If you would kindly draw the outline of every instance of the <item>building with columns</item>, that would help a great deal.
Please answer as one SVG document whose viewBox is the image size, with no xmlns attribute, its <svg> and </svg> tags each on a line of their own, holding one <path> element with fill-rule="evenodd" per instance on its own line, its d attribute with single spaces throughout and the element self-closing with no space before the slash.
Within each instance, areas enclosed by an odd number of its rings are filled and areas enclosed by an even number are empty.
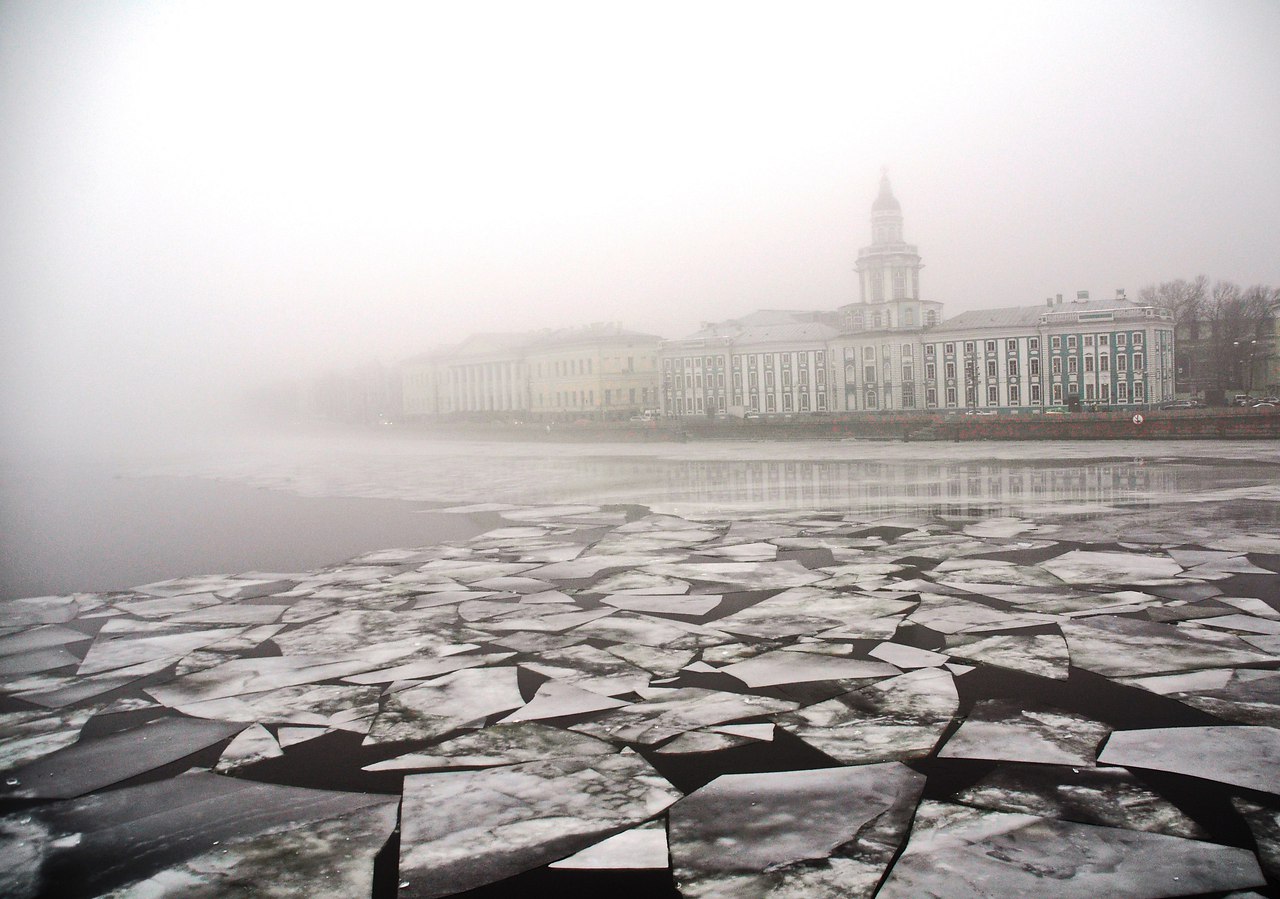
<svg viewBox="0 0 1280 899">
<path fill-rule="evenodd" d="M 578 328 L 534 332 L 477 334 L 452 347 L 403 361 L 399 366 L 404 416 L 411 419 L 445 416 L 494 416 L 506 418 L 556 419 L 588 417 L 601 420 L 626 416 L 657 406 L 658 384 L 656 351 L 659 337 L 626 330 L 615 324 L 596 324 Z"/>
</svg>

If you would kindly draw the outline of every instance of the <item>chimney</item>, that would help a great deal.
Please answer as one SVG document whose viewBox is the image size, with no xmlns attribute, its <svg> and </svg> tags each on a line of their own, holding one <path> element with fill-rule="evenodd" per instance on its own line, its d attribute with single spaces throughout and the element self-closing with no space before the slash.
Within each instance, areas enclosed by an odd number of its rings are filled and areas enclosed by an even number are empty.
<svg viewBox="0 0 1280 899">
<path fill-rule="evenodd" d="M 1063 294 L 1056 294 L 1056 305 L 1061 305 L 1063 301 Z"/>
<path fill-rule="evenodd" d="M 1116 298 L 1121 300 L 1126 299 L 1126 293 L 1124 288 L 1116 288 Z"/>
<path fill-rule="evenodd" d="M 1089 300 L 1089 291 L 1085 290 L 1078 290 L 1076 296 L 1076 302 L 1083 302 Z"/>
<path fill-rule="evenodd" d="M 1050 297 L 1046 299 L 1046 305 L 1051 308 L 1054 304 L 1053 298 L 1051 297 Z"/>
</svg>

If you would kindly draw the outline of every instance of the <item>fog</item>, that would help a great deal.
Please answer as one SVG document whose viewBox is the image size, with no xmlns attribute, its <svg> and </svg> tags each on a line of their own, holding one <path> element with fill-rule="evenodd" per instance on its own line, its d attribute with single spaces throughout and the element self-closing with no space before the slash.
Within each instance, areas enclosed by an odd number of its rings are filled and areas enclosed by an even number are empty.
<svg viewBox="0 0 1280 899">
<path fill-rule="evenodd" d="M 252 383 L 372 360 L 388 363 L 481 330 L 561 327 L 606 319 L 669 337 L 757 308 L 832 308 L 857 298 L 853 266 L 884 165 L 927 266 L 922 297 L 945 302 L 945 315 L 1084 289 L 1109 292 L 1198 273 L 1245 283 L 1279 283 L 1280 147 L 1280 7 L 1268 2 L 851 7 L 845 4 L 465 4 L 397 5 L 13 2 L 0 7 L 0 111 L 5 151 L 2 172 L 3 418 L 8 441 L 42 432 L 91 446 L 112 429 L 149 439 L 168 420 L 217 424 L 220 404 Z"/>
</svg>

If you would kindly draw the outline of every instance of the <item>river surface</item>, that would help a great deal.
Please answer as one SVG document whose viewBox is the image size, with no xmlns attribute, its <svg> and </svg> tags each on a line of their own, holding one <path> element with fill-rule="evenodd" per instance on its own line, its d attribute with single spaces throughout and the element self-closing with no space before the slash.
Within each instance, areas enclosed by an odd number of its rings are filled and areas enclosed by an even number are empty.
<svg viewBox="0 0 1280 899">
<path fill-rule="evenodd" d="M 1269 442 L 1066 442 L 914 443 L 843 441 L 660 444 L 532 443 L 427 440 L 414 434 L 281 435 L 93 458 L 71 454 L 5 459 L 0 477 L 0 598 L 123 588 L 163 578 L 198 573 L 301 570 L 335 563 L 377 547 L 425 545 L 478 533 L 484 525 L 466 516 L 429 514 L 439 504 L 504 503 L 635 504 L 678 515 L 728 518 L 800 510 L 895 514 L 914 513 L 961 519 L 1016 515 L 1039 520 L 1091 521 L 1094 528 L 1122 508 L 1129 523 L 1249 532 L 1280 531 L 1280 448 Z"/>
</svg>

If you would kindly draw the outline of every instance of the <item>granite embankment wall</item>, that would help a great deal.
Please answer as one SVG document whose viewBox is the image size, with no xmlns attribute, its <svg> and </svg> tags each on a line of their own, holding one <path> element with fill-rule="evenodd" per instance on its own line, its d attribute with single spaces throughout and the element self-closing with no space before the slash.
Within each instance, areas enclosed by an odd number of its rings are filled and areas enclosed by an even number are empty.
<svg viewBox="0 0 1280 899">
<path fill-rule="evenodd" d="M 421 425 L 423 432 L 445 437 L 550 441 L 615 441 L 660 442 L 691 440 L 831 440 L 850 439 L 970 441 L 975 440 L 1236 439 L 1280 439 L 1280 408 L 1260 409 L 1153 410 L 1141 413 L 1141 422 L 1135 422 L 1133 411 L 1062 414 L 981 415 L 916 413 L 873 413 L 744 420 L 736 419 L 685 419 L 650 422 L 522 424 L 464 423 Z"/>
</svg>

